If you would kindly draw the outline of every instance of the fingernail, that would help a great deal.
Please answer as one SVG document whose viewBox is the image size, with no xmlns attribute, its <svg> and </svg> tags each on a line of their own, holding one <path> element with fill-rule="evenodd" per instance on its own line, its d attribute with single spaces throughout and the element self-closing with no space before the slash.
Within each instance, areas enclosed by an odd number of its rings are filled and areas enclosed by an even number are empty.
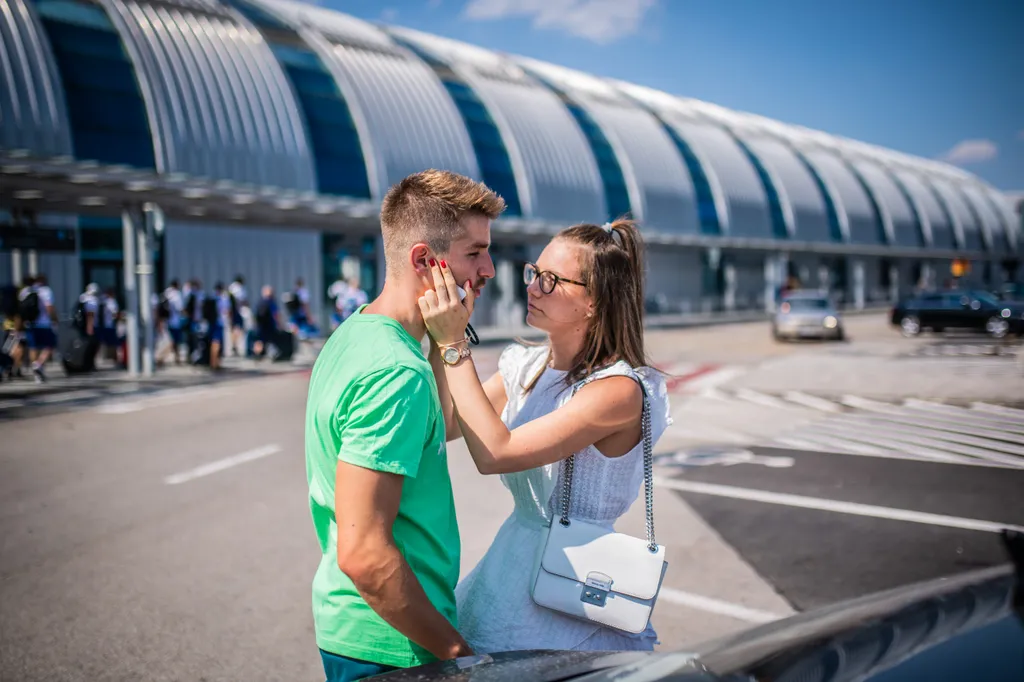
<svg viewBox="0 0 1024 682">
<path fill-rule="evenodd" d="M 447 265 L 445 260 L 441 260 L 441 267 L 446 269 Z"/>
<path fill-rule="evenodd" d="M 429 261 L 430 266 L 433 267 L 437 264 L 436 263 L 435 259 L 431 258 Z"/>
</svg>

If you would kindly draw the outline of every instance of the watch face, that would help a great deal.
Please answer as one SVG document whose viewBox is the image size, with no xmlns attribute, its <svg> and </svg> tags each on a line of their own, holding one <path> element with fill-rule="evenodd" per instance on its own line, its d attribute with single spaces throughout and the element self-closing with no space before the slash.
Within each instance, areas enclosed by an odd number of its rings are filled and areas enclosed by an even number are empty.
<svg viewBox="0 0 1024 682">
<path fill-rule="evenodd" d="M 457 348 L 446 348 L 443 353 L 443 360 L 449 364 L 454 364 L 459 360 L 460 354 Z"/>
</svg>

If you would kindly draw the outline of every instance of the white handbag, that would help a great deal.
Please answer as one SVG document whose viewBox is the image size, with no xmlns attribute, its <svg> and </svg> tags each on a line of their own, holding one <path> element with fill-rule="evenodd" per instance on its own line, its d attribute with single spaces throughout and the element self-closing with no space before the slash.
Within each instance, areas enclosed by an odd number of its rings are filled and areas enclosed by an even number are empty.
<svg viewBox="0 0 1024 682">
<path fill-rule="evenodd" d="M 552 520 L 532 594 L 533 600 L 539 605 L 572 617 L 638 635 L 647 628 L 666 570 L 665 549 L 655 542 L 653 508 L 653 467 L 650 404 L 643 383 L 639 382 L 644 393 L 642 420 L 644 455 L 647 541 L 570 517 L 570 506 L 574 456 L 567 457 L 563 465 L 563 485 L 560 503 L 560 518 Z M 573 394 L 584 385 L 585 381 L 574 387 Z"/>
</svg>

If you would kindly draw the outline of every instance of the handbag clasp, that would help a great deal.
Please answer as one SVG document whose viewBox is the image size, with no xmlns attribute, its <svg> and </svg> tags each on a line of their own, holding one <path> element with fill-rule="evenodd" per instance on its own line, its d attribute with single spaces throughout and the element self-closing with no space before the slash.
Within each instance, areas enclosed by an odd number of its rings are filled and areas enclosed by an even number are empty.
<svg viewBox="0 0 1024 682">
<path fill-rule="evenodd" d="M 587 577 L 582 590 L 580 599 L 582 602 L 604 607 L 613 581 L 609 576 L 598 572 L 591 572 Z"/>
</svg>

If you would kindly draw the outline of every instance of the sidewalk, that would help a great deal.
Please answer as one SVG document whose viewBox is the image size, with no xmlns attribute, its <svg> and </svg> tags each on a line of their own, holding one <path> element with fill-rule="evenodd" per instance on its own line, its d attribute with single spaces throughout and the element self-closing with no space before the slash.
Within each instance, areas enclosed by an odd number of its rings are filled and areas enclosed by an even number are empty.
<svg viewBox="0 0 1024 682">
<path fill-rule="evenodd" d="M 220 372 L 213 372 L 207 367 L 171 364 L 154 370 L 153 376 L 130 376 L 127 371 L 116 367 L 108 361 L 101 361 L 97 370 L 86 374 L 67 376 L 57 360 L 47 365 L 47 382 L 37 384 L 31 376 L 0 383 L 0 417 L 12 416 L 17 408 L 53 405 L 67 406 L 74 403 L 89 402 L 133 394 L 143 394 L 215 384 L 227 381 L 301 371 L 311 368 L 323 340 L 315 340 L 312 347 L 301 347 L 290 362 L 275 362 L 237 357 L 227 357 L 223 359 Z"/>
</svg>

